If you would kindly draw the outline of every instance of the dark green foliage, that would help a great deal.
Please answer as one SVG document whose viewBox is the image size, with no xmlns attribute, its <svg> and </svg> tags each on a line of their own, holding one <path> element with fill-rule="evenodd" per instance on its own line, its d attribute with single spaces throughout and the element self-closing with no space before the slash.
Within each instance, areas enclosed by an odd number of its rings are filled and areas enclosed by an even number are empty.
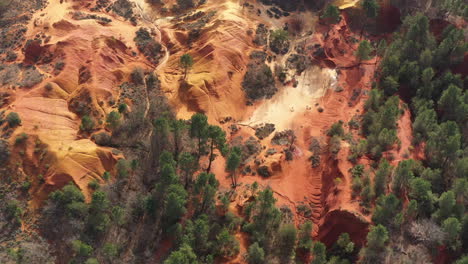
<svg viewBox="0 0 468 264">
<path fill-rule="evenodd" d="M 337 241 L 337 244 L 338 246 L 344 253 L 349 254 L 353 252 L 354 250 L 354 243 L 352 242 L 348 233 L 342 233 L 339 237 Z"/>
<path fill-rule="evenodd" d="M 280 256 L 284 259 L 286 259 L 290 258 L 291 254 L 292 254 L 295 247 L 297 234 L 295 226 L 291 224 L 285 224 L 280 227 L 279 232 L 279 239 L 277 247 L 278 247 Z"/>
<path fill-rule="evenodd" d="M 311 264 L 325 264 L 326 262 L 326 247 L 323 243 L 319 242 L 315 242 L 312 250 L 313 258 Z"/>
<path fill-rule="evenodd" d="M 193 58 L 190 54 L 184 54 L 180 57 L 180 61 L 179 62 L 181 66 L 184 70 L 184 79 L 186 79 L 187 74 L 188 70 L 192 67 L 194 63 Z M 192 0 L 188 0 L 190 1 Z"/>
<path fill-rule="evenodd" d="M 278 29 L 272 32 L 271 31 L 270 40 L 270 47 L 272 51 L 278 54 L 285 54 L 288 52 L 289 48 L 289 43 L 288 38 L 289 40 L 289 35 L 287 31 L 283 29 Z"/>
<path fill-rule="evenodd" d="M 337 6 L 332 5 L 328 5 L 325 9 L 325 10 L 321 16 L 321 18 L 327 21 L 331 24 L 335 24 L 339 22 L 340 20 L 340 12 Z"/>
<path fill-rule="evenodd" d="M 120 124 L 120 121 L 121 117 L 120 113 L 116 111 L 112 111 L 107 115 L 106 122 L 109 127 L 109 128 L 113 129 L 117 128 Z"/>
<path fill-rule="evenodd" d="M 422 108 L 418 110 L 418 114 L 413 122 L 413 126 L 414 144 L 418 144 L 428 139 L 430 134 L 434 132 L 437 128 L 437 119 L 436 112 L 432 109 L 424 107 L 420 107 Z"/>
<path fill-rule="evenodd" d="M 414 160 L 404 160 L 400 162 L 395 170 L 393 178 L 392 186 L 392 190 L 394 194 L 398 195 L 402 195 L 402 193 L 406 193 L 409 189 L 410 185 L 410 181 L 412 180 L 414 176 L 413 169 L 415 168 L 416 164 Z"/>
<path fill-rule="evenodd" d="M 344 130 L 342 124 L 342 122 L 336 122 L 338 123 L 334 123 L 330 128 L 327 133 L 328 136 L 340 136 L 340 137 L 344 136 Z"/>
<path fill-rule="evenodd" d="M 260 246 L 264 247 L 271 243 L 271 239 L 275 232 L 279 226 L 281 218 L 281 213 L 275 206 L 276 199 L 273 197 L 273 193 L 271 189 L 266 189 L 258 193 L 257 200 L 253 201 L 246 209 L 246 217 L 249 222 L 243 227 L 244 231 L 250 234 L 250 239 L 254 242 L 258 242 Z"/>
<path fill-rule="evenodd" d="M 191 117 L 190 133 L 190 136 L 198 140 L 198 160 L 202 156 L 205 150 L 205 148 L 207 137 L 208 128 L 209 126 L 207 120 L 207 116 L 203 114 L 199 113 L 195 114 Z"/>
<path fill-rule="evenodd" d="M 111 243 L 106 243 L 103 247 L 103 254 L 109 262 L 112 262 L 118 255 L 118 249 L 116 245 Z"/>
<path fill-rule="evenodd" d="M 183 172 L 185 181 L 185 186 L 188 186 L 192 181 L 193 172 L 194 173 L 196 172 L 198 168 L 198 164 L 197 160 L 195 156 L 187 152 L 184 152 L 180 155 L 179 160 L 179 167 L 182 172 Z"/>
<path fill-rule="evenodd" d="M 458 155 L 460 149 L 461 143 L 461 135 L 458 127 L 456 123 L 452 121 L 448 121 L 441 124 L 438 129 L 434 132 L 430 134 L 426 144 L 425 152 L 429 164 L 436 168 L 440 168 L 444 169 L 451 165 Z"/>
<path fill-rule="evenodd" d="M 366 16 L 370 18 L 375 18 L 378 16 L 379 8 L 380 8 L 378 3 L 374 0 L 365 0 L 362 2 L 362 6 L 366 13 Z"/>
<path fill-rule="evenodd" d="M 88 187 L 93 190 L 95 190 L 99 189 L 100 186 L 99 183 L 96 179 L 91 180 L 88 184 Z"/>
<path fill-rule="evenodd" d="M 165 201 L 164 222 L 166 227 L 170 227 L 177 223 L 186 212 L 185 204 L 186 204 L 188 195 L 184 188 L 180 185 L 177 184 L 173 184 L 168 187 L 167 193 L 167 197 Z"/>
<path fill-rule="evenodd" d="M 72 243 L 72 247 L 73 251 L 77 257 L 88 257 L 92 254 L 93 250 L 93 248 L 89 245 L 79 240 L 74 240 Z"/>
<path fill-rule="evenodd" d="M 196 213 L 210 213 L 214 210 L 215 202 L 215 195 L 219 185 L 219 183 L 216 179 L 214 174 L 209 173 L 201 173 L 196 180 L 194 186 L 194 205 Z"/>
<path fill-rule="evenodd" d="M 229 230 L 225 229 L 223 229 L 217 236 L 217 255 L 222 257 L 225 258 L 230 258 L 235 256 L 239 253 L 240 247 L 239 243 L 235 238 L 234 236 L 229 233 Z"/>
<path fill-rule="evenodd" d="M 0 140 L 0 166 L 4 166 L 8 161 L 10 157 L 10 154 L 9 145 L 8 141 L 4 140 Z"/>
<path fill-rule="evenodd" d="M 24 132 L 18 135 L 17 136 L 15 139 L 15 145 L 19 145 L 23 143 L 27 140 L 29 136 L 25 133 Z"/>
<path fill-rule="evenodd" d="M 164 264 L 195 264 L 200 263 L 197 261 L 197 257 L 193 250 L 189 245 L 185 244 L 183 244 L 177 251 L 173 251 L 168 258 L 164 262 Z"/>
<path fill-rule="evenodd" d="M 7 122 L 10 127 L 15 127 L 19 125 L 21 125 L 21 120 L 19 116 L 16 112 L 11 112 L 7 115 L 6 120 Z"/>
<path fill-rule="evenodd" d="M 226 134 L 219 126 L 209 125 L 208 128 L 208 138 L 210 142 L 209 145 L 209 163 L 206 171 L 210 173 L 212 163 L 214 160 L 216 156 L 214 153 L 215 149 L 219 150 L 222 154 L 225 150 L 226 144 Z"/>
<path fill-rule="evenodd" d="M 236 171 L 237 169 L 240 165 L 242 160 L 241 159 L 241 149 L 238 147 L 234 147 L 230 150 L 226 163 L 226 170 L 230 172 L 230 176 L 232 181 L 232 185 L 235 186 L 237 185 L 236 175 Z"/>
<path fill-rule="evenodd" d="M 88 224 L 87 222 L 89 232 L 94 236 L 96 235 L 103 234 L 109 226 L 110 222 L 110 218 L 108 212 L 109 206 L 109 202 L 106 193 L 99 191 L 95 191 L 92 196 L 91 203 L 89 207 L 89 211 Z"/>
<path fill-rule="evenodd" d="M 460 123 L 468 119 L 468 95 L 457 86 L 452 84 L 445 90 L 443 92 L 438 102 L 438 109 L 442 114 L 442 120 L 451 120 Z"/>
<path fill-rule="evenodd" d="M 367 236 L 367 243 L 365 248 L 361 249 L 360 256 L 361 254 L 361 263 L 381 263 L 383 253 L 385 253 L 385 245 L 389 239 L 388 231 L 385 227 L 381 225 L 371 226 L 370 231 Z"/>
<path fill-rule="evenodd" d="M 82 118 L 81 124 L 80 126 L 80 130 L 86 132 L 90 132 L 94 129 L 95 123 L 93 119 L 87 115 L 84 115 Z"/>
<path fill-rule="evenodd" d="M 385 92 L 385 94 L 391 95 L 392 94 L 396 94 L 394 93 L 398 92 L 399 84 L 398 80 L 394 77 L 392 76 L 388 76 L 383 80 L 382 85 L 382 86 Z"/>
<path fill-rule="evenodd" d="M 272 97 L 278 90 L 275 85 L 274 77 L 270 67 L 263 62 L 259 63 L 249 63 L 244 79 L 242 83 L 242 87 L 246 95 L 247 99 L 252 100 L 268 99 Z"/>
<path fill-rule="evenodd" d="M 361 41 L 356 52 L 356 56 L 358 57 L 360 61 L 364 60 L 368 60 L 371 58 L 370 55 L 373 50 L 373 48 L 370 43 L 366 40 Z"/>
<path fill-rule="evenodd" d="M 9 200 L 6 205 L 5 212 L 7 219 L 11 221 L 13 223 L 17 225 L 21 224 L 21 215 L 23 214 L 23 210 L 20 206 L 19 202 L 16 200 Z"/>
<path fill-rule="evenodd" d="M 433 217 L 439 221 L 441 223 L 446 219 L 452 216 L 453 215 L 456 203 L 455 197 L 455 193 L 452 191 L 449 191 L 445 192 L 439 197 L 438 201 L 439 209 L 434 213 Z"/>
<path fill-rule="evenodd" d="M 54 210 L 57 215 L 64 215 L 75 218 L 84 218 L 87 213 L 87 206 L 84 202 L 84 196 L 82 193 L 74 184 L 70 183 L 61 189 L 53 192 L 49 195 L 49 201 L 53 203 L 55 210 Z"/>
<path fill-rule="evenodd" d="M 461 245 L 460 240 L 460 233 L 462 229 L 462 227 L 460 223 L 457 218 L 451 217 L 443 221 L 442 226 L 447 235 L 447 240 L 448 244 L 452 250 L 457 250 L 460 246 Z"/>
<path fill-rule="evenodd" d="M 129 163 L 127 160 L 123 159 L 119 159 L 117 162 L 116 167 L 117 171 L 117 175 L 119 179 L 124 179 L 128 178 L 129 172 Z"/>
<path fill-rule="evenodd" d="M 418 177 L 411 180 L 410 183 L 410 198 L 415 199 L 418 203 L 419 215 L 424 216 L 430 216 L 434 209 L 433 202 L 434 204 L 434 198 L 431 189 L 431 183 L 423 179 Z"/>
<path fill-rule="evenodd" d="M 380 196 L 377 200 L 377 204 L 374 212 L 372 218 L 372 220 L 374 223 L 383 225 L 387 227 L 395 226 L 394 218 L 401 212 L 401 202 L 394 194 L 390 194 L 386 196 Z"/>
<path fill-rule="evenodd" d="M 264 263 L 265 255 L 264 250 L 259 246 L 260 245 L 256 242 L 249 246 L 247 259 L 249 264 L 262 264 Z"/>
<path fill-rule="evenodd" d="M 306 254 L 310 252 L 312 249 L 313 244 L 312 235 L 312 222 L 310 221 L 306 221 L 305 223 L 300 226 L 298 237 L 298 243 L 297 248 Z"/>
<path fill-rule="evenodd" d="M 340 137 L 336 136 L 331 137 L 330 139 L 329 146 L 329 150 L 331 154 L 335 157 L 336 157 L 341 149 L 341 141 Z"/>
<path fill-rule="evenodd" d="M 127 112 L 128 108 L 127 104 L 123 103 L 121 103 L 120 105 L 119 103 L 118 109 L 119 113 L 123 113 Z"/>
<path fill-rule="evenodd" d="M 385 194 L 386 193 L 387 185 L 389 178 L 392 174 L 393 168 L 386 159 L 385 159 L 381 161 L 377 170 L 375 173 L 374 184 L 374 192 L 377 197 L 378 197 Z"/>
</svg>

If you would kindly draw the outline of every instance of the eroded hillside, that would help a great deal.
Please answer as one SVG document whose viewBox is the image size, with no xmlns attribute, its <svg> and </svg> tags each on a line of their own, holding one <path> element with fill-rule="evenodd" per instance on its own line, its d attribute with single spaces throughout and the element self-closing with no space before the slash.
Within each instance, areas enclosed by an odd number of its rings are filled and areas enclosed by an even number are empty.
<svg viewBox="0 0 468 264">
<path fill-rule="evenodd" d="M 395 178 L 405 170 L 421 179 L 434 180 L 436 172 L 424 170 L 421 162 L 436 154 L 427 150 L 425 145 L 438 130 L 425 131 L 415 124 L 424 104 L 416 100 L 432 98 L 437 106 L 445 85 L 458 85 L 459 109 L 466 109 L 466 22 L 460 13 L 444 5 L 430 4 L 423 8 L 417 3 L 396 4 L 391 1 L 247 1 L 227 0 L 187 1 L 101 0 L 95 1 L 51 0 L 47 2 L 10 0 L 0 14 L 2 23 L 0 81 L 2 139 L 0 146 L 3 175 L 10 175 L 1 199 L 21 201 L 14 205 L 19 211 L 9 218 L 17 219 L 25 241 L 19 233 L 0 242 L 1 246 L 19 254 L 19 249 L 28 248 L 25 260 L 30 261 L 38 248 L 47 252 L 38 263 L 174 263 L 283 263 L 319 261 L 322 245 L 329 261 L 369 261 L 369 235 L 378 227 L 375 212 L 396 184 Z M 401 62 L 392 60 L 389 44 L 399 37 L 411 38 L 411 30 L 420 30 L 429 36 L 418 41 L 434 49 L 434 59 L 448 57 L 451 61 L 441 67 L 403 53 Z M 389 244 L 401 239 L 400 246 L 425 261 L 430 258 L 437 263 L 449 263 L 448 248 L 438 245 L 439 256 L 430 255 L 431 245 L 416 249 L 404 237 L 395 235 Z M 425 11 L 433 20 L 417 20 L 423 26 L 408 29 L 401 16 L 414 10 Z M 401 202 L 406 217 L 411 200 L 419 201 L 408 181 L 401 184 Z M 392 75 L 400 63 L 407 69 L 429 68 L 419 83 L 411 83 L 411 75 L 400 69 L 398 78 Z M 464 173 L 467 167 L 451 167 L 447 158 L 443 167 L 431 166 L 428 170 Z M 382 167 L 388 168 L 379 200 L 377 175 Z M 453 118 L 440 106 L 441 121 L 454 120 L 461 126 L 467 117 Z M 401 252 L 386 255 L 385 264 L 404 259 Z M 466 160 L 461 146 L 452 164 Z M 10 263 L 15 257 L 0 254 L 0 262 Z M 348 234 L 348 249 L 340 249 L 344 234 Z M 461 209 L 451 215 L 468 220 Z M 436 190 L 431 196 L 431 205 L 439 202 Z M 444 70 L 463 75 L 441 77 Z M 288 241 L 288 233 L 293 226 L 295 241 Z M 94 253 L 83 254 L 87 246 L 94 248 Z M 402 28 L 408 35 L 393 33 Z M 27 234 L 40 234 L 44 241 Z M 6 223 L 1 233 L 10 233 Z M 198 237 L 197 228 L 207 237 Z M 445 221 L 437 214 L 434 221 Z M 429 92 L 419 90 L 431 86 Z M 454 254 L 462 256 L 458 247 Z"/>
</svg>

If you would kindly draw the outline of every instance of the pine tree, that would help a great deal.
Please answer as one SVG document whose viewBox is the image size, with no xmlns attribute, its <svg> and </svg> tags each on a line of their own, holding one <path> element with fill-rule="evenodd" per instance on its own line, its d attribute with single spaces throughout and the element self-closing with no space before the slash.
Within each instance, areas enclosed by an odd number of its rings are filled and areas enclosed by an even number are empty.
<svg viewBox="0 0 468 264">
<path fill-rule="evenodd" d="M 209 160 L 209 164 L 206 171 L 208 173 L 211 169 L 212 161 L 215 159 L 214 150 L 217 149 L 221 152 L 223 152 L 226 144 L 226 135 L 224 131 L 218 126 L 209 125 L 208 130 L 208 138 L 210 141 L 210 149 Z"/>
<path fill-rule="evenodd" d="M 180 58 L 180 64 L 181 66 L 184 70 L 184 80 L 186 79 L 188 71 L 193 65 L 194 64 L 193 57 L 189 54 L 183 54 Z"/>
<path fill-rule="evenodd" d="M 364 40 L 362 41 L 361 41 L 356 52 L 356 56 L 358 57 L 359 61 L 365 60 L 369 60 L 371 58 L 370 55 L 373 49 L 371 45 L 368 40 Z"/>
</svg>

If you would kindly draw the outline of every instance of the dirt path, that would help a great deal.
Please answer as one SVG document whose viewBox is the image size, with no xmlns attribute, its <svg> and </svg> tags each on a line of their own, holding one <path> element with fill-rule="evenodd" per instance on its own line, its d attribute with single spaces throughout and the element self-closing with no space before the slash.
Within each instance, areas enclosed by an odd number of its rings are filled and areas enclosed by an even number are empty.
<svg viewBox="0 0 468 264">
<path fill-rule="evenodd" d="M 151 29 L 155 31 L 157 39 L 155 40 L 157 41 L 161 44 L 163 51 L 164 49 L 164 54 L 163 58 L 159 61 L 159 63 L 153 70 L 154 73 L 158 71 L 160 68 L 164 67 L 168 60 L 170 55 L 169 51 L 162 41 L 162 34 L 160 29 L 157 23 L 144 11 L 144 7 L 142 7 L 142 4 L 145 5 L 146 3 L 139 3 L 142 1 L 136 0 L 132 1 L 135 3 L 137 11 L 138 11 L 142 22 Z M 146 89 L 146 107 L 144 117 L 147 117 L 150 107 L 150 101 L 148 92 Z"/>
</svg>

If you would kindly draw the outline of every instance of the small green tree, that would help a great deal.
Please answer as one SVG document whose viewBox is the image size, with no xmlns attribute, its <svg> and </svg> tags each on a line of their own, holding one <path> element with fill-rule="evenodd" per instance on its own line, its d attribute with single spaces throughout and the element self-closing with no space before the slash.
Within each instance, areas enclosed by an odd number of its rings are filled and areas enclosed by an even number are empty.
<svg viewBox="0 0 468 264">
<path fill-rule="evenodd" d="M 462 227 L 460 223 L 457 218 L 451 217 L 443 221 L 442 226 L 447 235 L 447 240 L 450 248 L 455 251 L 461 246 L 460 239 L 460 233 L 462 229 Z"/>
<path fill-rule="evenodd" d="M 198 264 L 197 255 L 194 253 L 192 248 L 188 245 L 184 243 L 181 246 L 178 250 L 172 252 L 169 256 L 164 262 L 164 264 Z"/>
<path fill-rule="evenodd" d="M 183 174 L 185 181 L 185 187 L 187 188 L 190 183 L 192 182 L 192 178 L 193 174 L 194 173 L 198 170 L 198 166 L 199 166 L 197 159 L 191 154 L 187 152 L 184 152 L 180 155 L 179 160 L 179 167 Z"/>
<path fill-rule="evenodd" d="M 215 157 L 214 150 L 217 149 L 221 152 L 224 150 L 226 143 L 226 135 L 224 131 L 218 126 L 215 126 L 211 125 L 209 126 L 208 127 L 208 138 L 210 141 L 210 146 L 209 163 L 206 171 L 208 174 L 211 170 L 212 161 L 214 161 Z"/>
<path fill-rule="evenodd" d="M 374 0 L 363 0 L 362 2 L 362 6 L 365 12 L 367 17 L 372 19 L 377 17 L 378 16 L 379 8 L 380 8 L 378 3 Z"/>
<path fill-rule="evenodd" d="M 10 127 L 15 127 L 19 125 L 21 125 L 21 120 L 18 114 L 19 113 L 14 112 L 10 112 L 7 116 L 6 118 L 7 122 Z"/>
<path fill-rule="evenodd" d="M 309 254 L 313 246 L 312 233 L 312 223 L 311 221 L 307 221 L 302 225 L 300 226 L 298 238 L 298 244 L 297 248 L 303 252 L 305 254 Z"/>
<path fill-rule="evenodd" d="M 296 240 L 297 234 L 295 226 L 291 224 L 285 224 L 280 227 L 279 232 L 279 242 L 278 247 L 282 258 L 286 259 L 290 258 L 291 254 L 292 254 L 296 244 Z"/>
<path fill-rule="evenodd" d="M 361 249 L 360 256 L 361 254 L 361 263 L 371 264 L 376 263 L 381 263 L 382 261 L 381 257 L 385 251 L 385 245 L 389 239 L 388 231 L 385 227 L 381 225 L 371 226 L 370 231 L 367 236 L 367 243 L 365 248 Z"/>
<path fill-rule="evenodd" d="M 224 228 L 217 236 L 217 252 L 219 256 L 226 258 L 231 258 L 235 256 L 239 253 L 240 247 L 239 243 L 234 236 L 229 233 L 228 229 Z"/>
<path fill-rule="evenodd" d="M 325 264 L 326 262 L 326 247 L 323 243 L 319 242 L 315 242 L 312 250 L 313 258 L 311 264 Z"/>
<path fill-rule="evenodd" d="M 80 130 L 86 132 L 90 132 L 94 129 L 95 123 L 93 119 L 89 116 L 88 115 L 84 115 L 82 118 L 82 121 L 80 126 Z"/>
<path fill-rule="evenodd" d="M 241 149 L 238 147 L 232 147 L 227 159 L 226 164 L 226 169 L 229 173 L 230 171 L 230 176 L 232 181 L 232 185 L 235 189 L 236 185 L 237 187 L 236 171 L 239 166 L 240 166 L 241 162 Z"/>
<path fill-rule="evenodd" d="M 350 254 L 354 251 L 355 247 L 355 244 L 352 242 L 348 233 L 341 233 L 337 241 L 337 244 L 341 251 L 346 254 Z"/>
<path fill-rule="evenodd" d="M 183 54 L 180 58 L 180 60 L 179 62 L 184 71 L 184 80 L 185 80 L 189 69 L 192 68 L 192 67 L 194 63 L 193 57 L 189 54 L 185 53 L 187 54 Z"/>
<path fill-rule="evenodd" d="M 335 24 L 339 22 L 340 20 L 340 12 L 337 6 L 333 5 L 328 5 L 325 10 L 321 17 L 321 18 L 326 20 L 331 24 Z"/>
<path fill-rule="evenodd" d="M 115 129 L 116 128 L 120 125 L 120 121 L 121 117 L 120 113 L 116 111 L 111 111 L 107 116 L 106 121 L 108 125 L 111 129 Z"/>
<path fill-rule="evenodd" d="M 198 142 L 198 153 L 197 160 L 198 162 L 200 158 L 204 152 L 205 146 L 206 144 L 208 127 L 209 127 L 207 120 L 207 116 L 201 113 L 196 113 L 191 117 L 190 130 L 190 135 L 192 138 L 196 138 Z"/>
<path fill-rule="evenodd" d="M 401 203 L 399 199 L 392 193 L 388 194 L 390 195 L 385 196 L 381 196 L 377 199 L 377 203 L 372 219 L 374 223 L 389 227 L 389 226 L 393 226 L 396 222 L 393 222 L 395 216 L 401 212 Z"/>
<path fill-rule="evenodd" d="M 118 109 L 119 113 L 125 113 L 128 109 L 128 108 L 127 104 L 123 103 L 121 103 L 120 105 L 119 103 Z"/>
<path fill-rule="evenodd" d="M 356 52 L 356 56 L 357 56 L 360 62 L 364 60 L 368 60 L 371 58 L 370 56 L 373 50 L 373 49 L 369 41 L 365 40 L 361 41 Z"/>
<path fill-rule="evenodd" d="M 249 246 L 247 259 L 249 264 L 262 264 L 264 263 L 265 255 L 263 248 L 261 248 L 257 242 L 256 242 Z"/>
<path fill-rule="evenodd" d="M 344 136 L 344 130 L 342 124 L 342 122 L 335 122 L 330 128 L 327 133 L 328 136 L 334 136 L 336 135 L 341 137 Z"/>
<path fill-rule="evenodd" d="M 434 218 L 438 220 L 441 224 L 444 220 L 452 216 L 453 214 L 454 208 L 456 204 L 455 193 L 452 191 L 447 191 L 442 194 L 438 200 L 439 208 L 434 214 Z"/>
<path fill-rule="evenodd" d="M 377 198 L 378 197 L 386 193 L 387 186 L 388 180 L 391 174 L 392 174 L 393 168 L 388 161 L 389 160 L 383 159 L 380 163 L 378 168 L 375 174 L 374 183 L 374 192 Z"/>
<path fill-rule="evenodd" d="M 72 243 L 72 248 L 77 257 L 88 257 L 92 254 L 93 250 L 93 248 L 89 245 L 79 240 L 74 240 Z"/>
</svg>

